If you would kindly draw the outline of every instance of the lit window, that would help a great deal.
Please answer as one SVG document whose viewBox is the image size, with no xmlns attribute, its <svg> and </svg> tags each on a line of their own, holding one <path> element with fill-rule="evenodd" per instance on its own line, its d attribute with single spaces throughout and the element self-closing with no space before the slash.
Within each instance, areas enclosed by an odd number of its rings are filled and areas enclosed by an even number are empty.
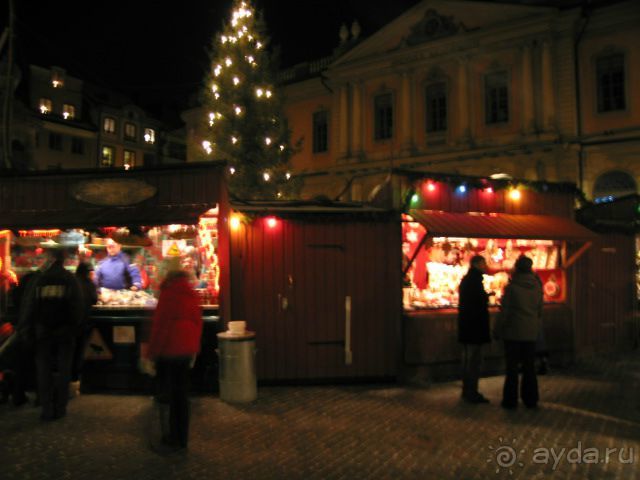
<svg viewBox="0 0 640 480">
<path fill-rule="evenodd" d="M 70 104 L 64 104 L 63 107 L 63 117 L 66 119 L 74 119 L 75 117 L 75 106 Z"/>
<path fill-rule="evenodd" d="M 112 167 L 114 164 L 114 148 L 109 146 L 103 146 L 102 148 L 101 161 L 101 166 L 106 167 Z"/>
<path fill-rule="evenodd" d="M 446 84 L 443 82 L 437 82 L 427 86 L 425 91 L 426 103 L 426 128 L 427 132 L 442 132 L 447 130 L 447 101 Z"/>
<path fill-rule="evenodd" d="M 135 165 L 135 152 L 130 150 L 124 150 L 124 168 L 128 170 L 129 169 L 134 167 Z"/>
<path fill-rule="evenodd" d="M 116 130 L 116 121 L 114 118 L 110 117 L 105 117 L 103 123 L 103 129 L 105 133 L 108 133 L 115 134 Z"/>
<path fill-rule="evenodd" d="M 155 130 L 150 128 L 145 128 L 144 131 L 144 140 L 146 143 L 153 144 L 155 143 Z"/>
<path fill-rule="evenodd" d="M 51 112 L 52 108 L 52 103 L 51 99 L 45 98 L 41 98 L 39 102 L 39 109 L 42 114 L 47 114 Z"/>
<path fill-rule="evenodd" d="M 313 153 L 327 152 L 328 148 L 328 115 L 326 111 L 322 111 L 313 113 Z"/>
<path fill-rule="evenodd" d="M 135 141 L 136 139 L 136 124 L 126 122 L 125 125 L 124 133 L 125 139 Z"/>
<path fill-rule="evenodd" d="M 64 70 L 53 67 L 51 74 L 51 84 L 53 88 L 61 88 L 64 86 L 65 72 Z"/>
<path fill-rule="evenodd" d="M 489 74 L 485 76 L 485 118 L 486 124 L 490 124 L 505 123 L 509 121 L 509 103 L 508 80 L 508 72 L 502 71 Z"/>
<path fill-rule="evenodd" d="M 393 101 L 392 94 L 388 93 L 387 94 L 377 95 L 374 100 L 374 136 L 375 140 L 391 139 L 393 135 Z"/>
<path fill-rule="evenodd" d="M 604 112 L 622 110 L 626 109 L 625 88 L 625 59 L 623 54 L 615 54 L 601 57 L 597 59 L 596 64 L 597 86 L 597 96 L 598 112 Z"/>
</svg>

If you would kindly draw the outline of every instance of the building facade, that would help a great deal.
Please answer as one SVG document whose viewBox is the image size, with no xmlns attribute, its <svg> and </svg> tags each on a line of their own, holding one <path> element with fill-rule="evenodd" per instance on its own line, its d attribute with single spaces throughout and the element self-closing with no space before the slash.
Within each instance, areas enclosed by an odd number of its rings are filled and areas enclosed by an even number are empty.
<svg viewBox="0 0 640 480">
<path fill-rule="evenodd" d="M 12 142 L 11 161 L 13 168 L 25 170 L 104 168 L 132 168 L 184 162 L 186 158 L 183 129 L 170 129 L 147 113 L 124 96 L 104 88 L 100 88 L 68 74 L 62 67 L 45 68 L 30 64 L 29 70 L 18 86 L 13 102 Z"/>
<path fill-rule="evenodd" d="M 604 2 L 558 2 L 559 6 L 535 6 L 511 3 L 446 0 L 424 0 L 366 39 L 360 39 L 358 25 L 342 29 L 340 44 L 333 56 L 304 64 L 281 73 L 293 140 L 302 139 L 302 149 L 293 159 L 293 171 L 305 178 L 304 197 L 325 196 L 367 201 L 392 168 L 483 176 L 498 175 L 535 180 L 575 182 L 588 199 L 600 200 L 636 191 L 640 173 L 640 93 L 636 87 L 640 81 L 640 3 L 632 1 Z M 202 155 L 196 121 L 203 116 L 198 109 L 184 114 L 188 130 L 189 160 Z"/>
</svg>

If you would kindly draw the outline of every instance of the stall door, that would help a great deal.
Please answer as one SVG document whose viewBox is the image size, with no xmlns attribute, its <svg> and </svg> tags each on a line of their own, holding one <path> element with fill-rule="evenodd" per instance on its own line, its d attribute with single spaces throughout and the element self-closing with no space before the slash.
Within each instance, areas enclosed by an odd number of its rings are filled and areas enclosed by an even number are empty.
<svg viewBox="0 0 640 480">
<path fill-rule="evenodd" d="M 602 236 L 589 251 L 588 259 L 589 271 L 588 308 L 586 312 L 587 338 L 587 343 L 591 345 L 592 349 L 599 352 L 610 352 L 620 348 L 627 350 L 632 347 L 633 332 L 630 326 L 630 321 L 633 315 L 635 296 L 635 278 L 634 274 L 635 264 L 633 238 L 628 236 L 609 234 Z"/>
<path fill-rule="evenodd" d="M 394 377 L 396 365 L 396 330 L 399 326 L 399 291 L 395 283 L 399 275 L 393 267 L 395 255 L 389 251 L 390 229 L 372 222 L 346 222 L 329 224 L 306 223 L 291 230 L 291 245 L 286 279 L 288 315 L 287 324 L 291 325 L 295 333 L 292 372 L 294 378 L 321 379 Z"/>
<path fill-rule="evenodd" d="M 257 221 L 232 239 L 232 289 L 234 318 L 247 320 L 249 329 L 256 331 L 256 364 L 259 381 L 328 380 L 344 378 L 386 378 L 396 376 L 401 301 L 399 235 L 392 224 L 372 222 L 325 222 L 283 221 L 270 230 Z"/>
</svg>

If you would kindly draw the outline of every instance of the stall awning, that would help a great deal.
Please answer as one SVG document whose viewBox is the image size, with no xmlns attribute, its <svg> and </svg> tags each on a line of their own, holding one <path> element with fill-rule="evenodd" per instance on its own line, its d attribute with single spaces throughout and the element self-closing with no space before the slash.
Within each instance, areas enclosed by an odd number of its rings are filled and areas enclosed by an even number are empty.
<svg viewBox="0 0 640 480">
<path fill-rule="evenodd" d="M 409 214 L 418 222 L 424 226 L 429 236 L 442 237 L 487 238 L 538 239 L 578 241 L 587 241 L 595 238 L 596 234 L 569 218 L 544 215 L 535 215 L 492 213 L 456 213 L 428 210 L 410 210 Z"/>
</svg>

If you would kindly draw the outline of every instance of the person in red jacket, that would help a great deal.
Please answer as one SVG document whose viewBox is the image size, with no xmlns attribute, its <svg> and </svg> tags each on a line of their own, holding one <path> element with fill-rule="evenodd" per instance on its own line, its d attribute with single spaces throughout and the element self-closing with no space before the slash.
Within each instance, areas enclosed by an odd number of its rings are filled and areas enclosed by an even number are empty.
<svg viewBox="0 0 640 480">
<path fill-rule="evenodd" d="M 179 267 L 179 259 L 175 259 L 161 285 L 158 303 L 153 315 L 147 355 L 156 362 L 157 377 L 162 398 L 169 401 L 169 435 L 163 435 L 162 443 L 173 448 L 187 448 L 190 410 L 189 401 L 189 379 L 192 360 L 199 351 L 203 324 L 199 297 L 190 284 L 188 274 Z"/>
</svg>

